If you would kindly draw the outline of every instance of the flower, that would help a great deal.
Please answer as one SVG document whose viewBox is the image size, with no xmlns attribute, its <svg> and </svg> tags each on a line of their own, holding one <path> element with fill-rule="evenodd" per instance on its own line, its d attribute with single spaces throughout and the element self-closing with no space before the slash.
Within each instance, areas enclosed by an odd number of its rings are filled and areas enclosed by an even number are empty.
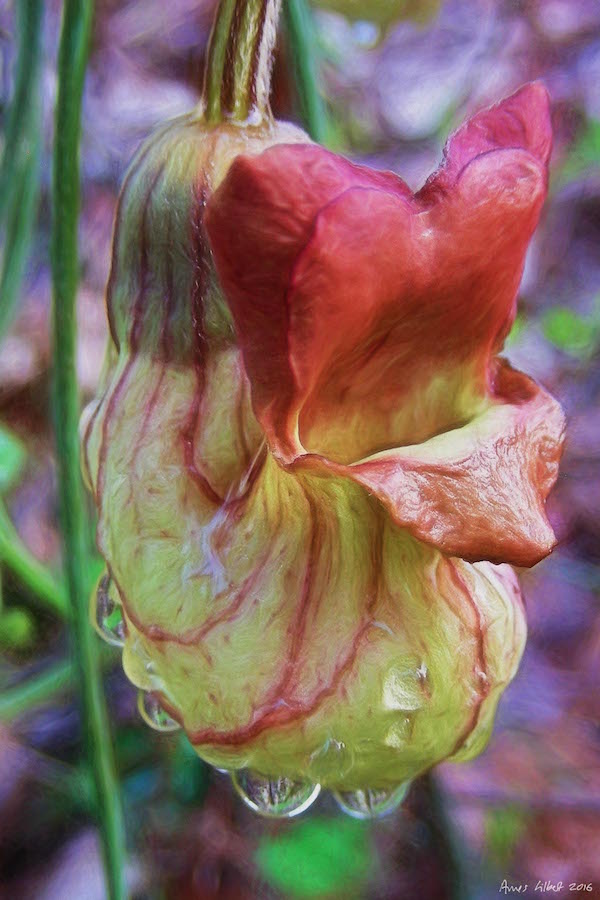
<svg viewBox="0 0 600 900">
<path fill-rule="evenodd" d="M 391 789 L 441 760 L 471 758 L 489 738 L 498 697 L 517 670 L 527 631 L 517 580 L 507 563 L 530 566 L 551 551 L 554 539 L 543 504 L 556 477 L 564 424 L 559 406 L 538 385 L 496 356 L 512 322 L 525 253 L 545 197 L 551 140 L 547 95 L 534 83 L 498 105 L 473 117 L 448 141 L 443 166 L 416 195 L 396 176 L 353 164 L 302 139 L 228 158 L 204 194 L 208 134 L 193 139 L 184 125 L 173 151 L 173 131 L 142 152 L 121 198 L 108 302 L 113 331 L 100 395 L 83 420 L 85 465 L 99 510 L 98 543 L 109 567 L 111 596 L 124 608 L 124 664 L 128 677 L 184 726 L 198 753 L 217 766 L 315 782 L 336 790 Z"/>
</svg>

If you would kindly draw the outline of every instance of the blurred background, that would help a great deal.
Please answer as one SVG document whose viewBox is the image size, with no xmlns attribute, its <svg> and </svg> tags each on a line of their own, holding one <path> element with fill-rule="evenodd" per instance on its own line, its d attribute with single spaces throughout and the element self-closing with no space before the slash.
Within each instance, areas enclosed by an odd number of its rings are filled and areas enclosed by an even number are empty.
<svg viewBox="0 0 600 900">
<path fill-rule="evenodd" d="M 446 0 L 439 5 L 413 4 L 423 21 L 403 20 L 381 35 L 375 26 L 318 9 L 314 16 L 321 85 L 332 123 L 330 142 L 336 149 L 379 168 L 393 168 L 416 190 L 438 163 L 445 138 L 465 115 L 508 94 L 525 81 L 542 77 L 552 96 L 555 139 L 549 200 L 530 251 L 521 290 L 520 312 L 506 354 L 560 399 L 569 419 L 567 447 L 549 512 L 561 542 L 552 557 L 522 575 L 531 633 L 520 672 L 503 698 L 491 744 L 475 763 L 443 766 L 414 785 L 402 810 L 373 825 L 342 817 L 329 798 L 322 798 L 305 819 L 274 824 L 257 818 L 234 797 L 227 778 L 202 764 L 181 735 L 155 735 L 137 716 L 135 691 L 122 674 L 118 650 L 102 656 L 129 841 L 128 884 L 133 897 L 151 900 L 210 900 L 214 898 L 351 898 L 425 900 L 487 900 L 508 893 L 501 885 L 528 885 L 528 895 L 543 893 L 600 897 L 600 286 L 600 2 L 596 0 Z M 50 367 L 50 164 L 61 2 L 45 2 L 40 45 L 24 40 L 39 78 L 40 106 L 29 102 L 18 114 L 29 115 L 26 189 L 3 216 L 0 333 L 0 896 L 9 900 L 102 900 L 105 896 L 97 835 L 92 822 L 90 777 L 81 759 L 81 733 L 65 624 L 49 399 Z M 93 396 L 107 334 L 103 295 L 108 272 L 112 222 L 120 183 L 133 150 L 158 122 L 187 110 L 197 101 L 214 3 L 205 0 L 98 0 L 84 101 L 78 371 L 84 401 Z M 12 99 L 18 86 L 16 1 L 0 3 L 0 124 L 8 141 Z M 276 61 L 274 107 L 278 118 L 299 118 L 283 39 Z"/>
</svg>

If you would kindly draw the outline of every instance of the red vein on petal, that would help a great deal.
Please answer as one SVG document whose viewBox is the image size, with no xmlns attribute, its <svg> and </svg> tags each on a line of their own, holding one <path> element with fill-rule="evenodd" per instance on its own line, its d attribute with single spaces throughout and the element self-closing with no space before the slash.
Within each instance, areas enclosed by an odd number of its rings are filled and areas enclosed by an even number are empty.
<svg viewBox="0 0 600 900">
<path fill-rule="evenodd" d="M 149 275 L 148 254 L 148 216 L 153 194 L 164 172 L 165 167 L 163 163 L 158 169 L 153 178 L 144 198 L 142 218 L 142 229 L 140 247 L 140 259 L 139 288 L 132 313 L 132 319 L 129 338 L 130 348 L 130 354 L 108 402 L 102 425 L 102 435 L 99 456 L 97 484 L 97 504 L 99 521 L 102 513 L 102 496 L 104 489 L 105 466 L 108 449 L 108 436 L 109 424 L 120 396 L 128 379 L 139 348 L 139 342 Z"/>
<path fill-rule="evenodd" d="M 125 205 L 128 201 L 133 188 L 135 179 L 156 144 L 149 142 L 136 159 L 128 173 L 118 199 L 112 243 L 111 256 L 111 266 L 105 294 L 105 304 L 110 335 L 116 348 L 121 350 L 114 319 L 113 300 L 114 289 L 119 268 L 119 248 Z M 111 389 L 108 386 L 87 424 L 82 442 L 84 449 L 83 457 L 89 483 L 93 485 L 88 447 L 91 434 L 99 414 Z M 150 201 L 147 195 L 145 205 Z"/>
<path fill-rule="evenodd" d="M 195 439 L 205 386 L 205 361 L 208 345 L 204 324 L 204 300 L 208 290 L 210 277 L 209 248 L 208 241 L 204 228 L 204 218 L 208 193 L 208 187 L 205 174 L 197 189 L 194 213 L 192 219 L 192 238 L 194 250 L 194 273 L 191 302 L 194 349 L 194 367 L 197 385 L 188 419 L 181 432 L 184 463 L 189 476 L 208 500 L 214 504 L 219 505 L 224 501 L 214 489 L 204 474 L 198 469 L 195 459 Z"/>
<path fill-rule="evenodd" d="M 490 690 L 485 653 L 484 623 L 481 612 L 461 574 L 457 570 L 455 562 L 448 560 L 449 570 L 451 579 L 461 592 L 473 610 L 476 618 L 477 626 L 473 633 L 476 639 L 477 653 L 477 659 L 473 669 L 476 681 L 477 700 L 466 727 L 459 737 L 450 754 L 451 757 L 462 748 L 477 726 L 484 701 L 488 695 Z"/>
<path fill-rule="evenodd" d="M 355 662 L 361 642 L 372 623 L 372 617 L 378 598 L 383 539 L 383 523 L 378 516 L 373 557 L 373 578 L 364 617 L 351 642 L 347 653 L 334 671 L 329 683 L 319 688 L 308 702 L 291 704 L 281 697 L 273 697 L 286 678 L 286 673 L 271 694 L 269 700 L 255 711 L 250 722 L 239 728 L 228 731 L 220 731 L 214 728 L 199 729 L 186 732 L 190 740 L 195 746 L 209 745 L 214 746 L 240 746 L 256 738 L 269 728 L 285 726 L 315 713 L 323 702 L 335 693 L 344 677 L 348 674 Z M 155 695 L 165 710 L 185 728 L 184 723 L 180 713 L 160 694 Z"/>
</svg>

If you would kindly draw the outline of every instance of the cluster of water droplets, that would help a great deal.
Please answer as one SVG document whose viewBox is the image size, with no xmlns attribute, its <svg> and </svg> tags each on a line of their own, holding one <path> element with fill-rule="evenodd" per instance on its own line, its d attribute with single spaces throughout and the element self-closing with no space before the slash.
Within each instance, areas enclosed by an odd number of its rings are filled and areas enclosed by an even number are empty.
<svg viewBox="0 0 600 900">
<path fill-rule="evenodd" d="M 231 772 L 219 769 L 230 776 L 234 788 L 245 804 L 257 814 L 271 818 L 292 818 L 301 814 L 311 807 L 321 793 L 321 784 L 299 781 L 284 777 L 274 777 L 264 776 L 249 769 L 243 769 Z M 390 790 L 365 789 L 348 792 L 332 792 L 333 797 L 342 812 L 354 818 L 365 820 L 376 819 L 391 814 L 402 804 L 409 790 L 409 782 Z M 104 574 L 100 580 L 92 601 L 91 618 L 94 626 L 101 637 L 112 646 L 123 648 L 127 632 L 121 602 L 114 582 L 109 574 Z M 177 731 L 182 726 L 163 708 L 155 693 L 140 690 L 138 694 L 138 708 L 141 718 L 153 729 L 166 733 Z M 321 753 L 334 757 L 342 769 L 345 759 L 345 745 L 329 741 Z"/>
</svg>

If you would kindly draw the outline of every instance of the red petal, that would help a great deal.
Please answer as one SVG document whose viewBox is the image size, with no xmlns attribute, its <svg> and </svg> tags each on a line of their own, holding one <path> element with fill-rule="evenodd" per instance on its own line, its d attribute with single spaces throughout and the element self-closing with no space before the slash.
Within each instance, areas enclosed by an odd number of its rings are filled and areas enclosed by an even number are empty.
<svg viewBox="0 0 600 900">
<path fill-rule="evenodd" d="M 516 296 L 527 248 L 545 196 L 551 135 L 546 90 L 535 83 L 472 119 L 449 141 L 443 166 L 416 196 L 395 175 L 362 168 L 316 146 L 277 146 L 252 159 L 239 157 L 209 204 L 206 222 L 219 277 L 231 308 L 250 381 L 255 412 L 279 461 L 289 465 L 307 453 L 359 480 L 387 505 L 396 521 L 451 554 L 526 563 L 547 553 L 554 538 L 543 512 L 545 483 L 532 468 L 543 430 L 555 471 L 563 424 L 555 403 L 536 388 L 525 402 L 494 401 L 493 360 L 514 317 Z M 429 454 L 452 436 L 463 449 L 460 457 Z M 537 417 L 540 410 L 549 417 L 543 429 Z M 500 512 L 491 516 L 497 496 Z M 423 442 L 423 455 L 413 446 Z"/>
<path fill-rule="evenodd" d="M 449 139 L 444 149 L 444 160 L 439 170 L 433 174 L 419 194 L 423 197 L 429 196 L 433 190 L 446 190 L 455 183 L 464 169 L 476 158 L 492 151 L 511 149 L 525 150 L 544 167 L 548 165 L 552 147 L 552 131 L 549 113 L 549 97 L 545 87 L 540 81 L 525 85 L 512 95 L 495 105 L 476 114 L 464 123 Z"/>
<path fill-rule="evenodd" d="M 499 105 L 475 117 L 449 142 L 446 164 L 415 199 L 398 177 L 357 166 L 316 146 L 277 146 L 254 158 L 239 157 L 208 206 L 207 226 L 220 279 L 232 310 L 252 387 L 254 408 L 274 450 L 284 459 L 312 449 L 345 462 L 387 447 L 420 441 L 472 417 L 487 391 L 487 367 L 511 323 L 526 249 L 538 218 L 545 191 L 549 127 L 545 90 L 532 84 Z"/>
<path fill-rule="evenodd" d="M 351 312 L 336 284 L 338 299 L 331 305 L 317 296 L 318 315 L 311 317 L 311 309 L 304 310 L 296 289 L 302 254 L 319 232 L 319 222 L 330 204 L 336 205 L 349 192 L 387 193 L 397 202 L 411 193 L 401 180 L 391 173 L 381 173 L 357 166 L 314 145 L 279 145 L 254 158 L 238 157 L 208 207 L 206 221 L 220 280 L 232 310 L 247 370 L 251 379 L 255 409 L 265 429 L 290 453 L 295 449 L 293 414 L 302 401 L 301 373 L 312 369 L 311 381 L 323 369 L 324 361 L 319 358 L 323 350 L 322 331 L 329 314 L 345 331 L 345 313 Z M 371 219 L 363 218 L 359 224 L 371 231 Z"/>
<path fill-rule="evenodd" d="M 564 416 L 557 402 L 529 378 L 503 362 L 498 366 L 495 382 L 497 397 L 491 408 L 464 427 L 435 437 L 420 445 L 388 451 L 352 466 L 341 466 L 316 455 L 300 456 L 289 468 L 323 474 L 343 474 L 361 484 L 384 504 L 394 521 L 424 542 L 434 545 L 446 554 L 470 561 L 485 560 L 529 567 L 547 555 L 555 545 L 555 536 L 545 513 L 544 502 L 557 477 L 564 436 Z"/>
</svg>

